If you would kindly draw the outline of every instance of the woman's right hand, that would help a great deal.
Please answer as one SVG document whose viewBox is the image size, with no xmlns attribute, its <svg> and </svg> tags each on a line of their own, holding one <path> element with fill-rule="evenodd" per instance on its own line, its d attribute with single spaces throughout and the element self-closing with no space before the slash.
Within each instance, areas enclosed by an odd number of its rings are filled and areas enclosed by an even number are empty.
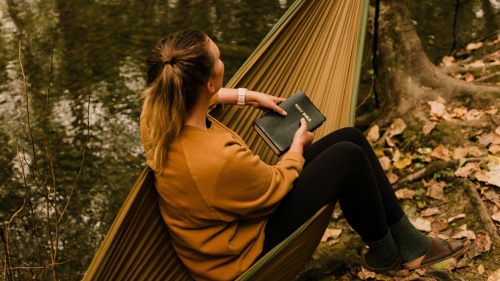
<svg viewBox="0 0 500 281">
<path fill-rule="evenodd" d="M 293 138 L 291 146 L 289 150 L 290 151 L 297 152 L 303 155 L 303 151 L 305 147 L 309 146 L 312 142 L 314 138 L 314 134 L 313 133 L 308 131 L 307 128 L 307 121 L 303 118 L 301 118 L 300 122 L 301 124 L 299 128 L 296 132 Z"/>
</svg>

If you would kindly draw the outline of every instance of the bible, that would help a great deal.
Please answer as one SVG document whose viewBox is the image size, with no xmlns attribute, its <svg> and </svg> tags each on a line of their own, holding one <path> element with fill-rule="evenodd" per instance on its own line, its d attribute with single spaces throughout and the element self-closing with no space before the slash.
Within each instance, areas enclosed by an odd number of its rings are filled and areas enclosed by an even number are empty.
<svg viewBox="0 0 500 281">
<path fill-rule="evenodd" d="M 289 149 L 295 133 L 300 126 L 300 119 L 303 118 L 307 121 L 307 125 L 308 131 L 312 132 L 313 131 L 323 124 L 326 118 L 307 96 L 304 92 L 300 90 L 278 105 L 287 112 L 287 116 L 283 116 L 278 113 L 273 111 L 266 114 L 254 121 L 253 127 L 257 132 L 270 147 L 274 153 L 280 156 Z"/>
</svg>

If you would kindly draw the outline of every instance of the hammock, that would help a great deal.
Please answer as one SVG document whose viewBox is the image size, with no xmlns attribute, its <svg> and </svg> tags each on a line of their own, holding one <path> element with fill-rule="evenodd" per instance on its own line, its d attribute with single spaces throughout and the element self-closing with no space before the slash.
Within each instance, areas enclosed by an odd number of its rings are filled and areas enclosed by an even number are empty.
<svg viewBox="0 0 500 281">
<path fill-rule="evenodd" d="M 327 117 L 326 121 L 314 134 L 319 138 L 340 127 L 353 125 L 365 29 L 369 0 L 296 0 L 290 8 L 231 80 L 226 87 L 244 87 L 286 98 L 297 90 L 303 90 Z M 149 168 L 145 168 L 129 194 L 85 274 L 83 280 L 192 280 L 172 247 L 167 230 L 159 211 L 153 173 Z M 240 276 L 237 280 L 292 280 L 298 273 L 314 252 L 330 220 L 335 203 L 331 203 L 323 208 L 312 218 Z M 252 123 L 262 112 L 248 106 L 242 110 L 234 107 L 224 107 L 215 116 L 242 137 L 253 151 L 269 164 L 277 163 L 278 158 L 253 130 Z"/>
</svg>

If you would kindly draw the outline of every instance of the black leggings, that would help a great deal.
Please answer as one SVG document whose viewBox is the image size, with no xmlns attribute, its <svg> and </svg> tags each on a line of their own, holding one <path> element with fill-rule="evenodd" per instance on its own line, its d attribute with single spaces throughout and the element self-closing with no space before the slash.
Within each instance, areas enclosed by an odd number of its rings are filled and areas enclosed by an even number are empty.
<svg viewBox="0 0 500 281">
<path fill-rule="evenodd" d="M 388 227 L 399 221 L 404 214 L 383 169 L 370 144 L 360 130 L 350 127 L 333 132 L 308 147 L 304 152 L 305 163 L 303 171 L 295 182 L 293 188 L 285 197 L 277 209 L 270 217 L 265 229 L 264 255 L 297 229 L 325 205 L 333 201 L 338 201 L 345 217 L 351 226 L 361 237 L 366 242 L 374 242 L 380 240 L 388 234 Z"/>
</svg>

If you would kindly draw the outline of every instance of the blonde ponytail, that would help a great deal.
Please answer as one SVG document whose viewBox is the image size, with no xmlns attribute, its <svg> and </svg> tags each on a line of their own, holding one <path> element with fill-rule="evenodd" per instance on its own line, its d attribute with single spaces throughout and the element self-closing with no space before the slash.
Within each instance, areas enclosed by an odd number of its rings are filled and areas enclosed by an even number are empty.
<svg viewBox="0 0 500 281">
<path fill-rule="evenodd" d="M 208 50 L 208 37 L 200 31 L 194 30 L 188 30 L 173 34 L 161 40 L 151 52 L 147 60 L 149 66 L 148 75 L 148 87 L 139 95 L 144 99 L 143 114 L 146 119 L 146 123 L 149 129 L 148 133 L 149 137 L 147 146 L 151 149 L 146 152 L 152 160 L 154 170 L 158 170 L 164 165 L 169 144 L 174 140 L 179 137 L 187 117 L 187 113 L 194 105 L 198 99 L 201 87 L 213 77 L 213 67 L 214 59 Z"/>
</svg>

